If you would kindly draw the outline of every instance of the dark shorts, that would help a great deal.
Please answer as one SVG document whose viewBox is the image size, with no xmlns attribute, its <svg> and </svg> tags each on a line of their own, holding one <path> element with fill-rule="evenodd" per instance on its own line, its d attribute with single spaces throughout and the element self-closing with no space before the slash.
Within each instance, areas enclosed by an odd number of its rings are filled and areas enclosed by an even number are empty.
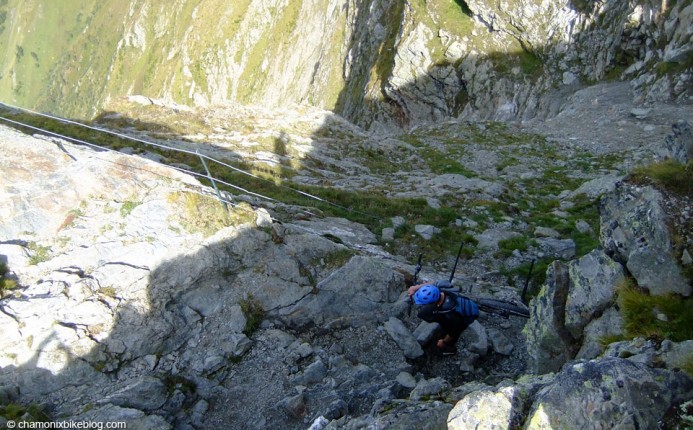
<svg viewBox="0 0 693 430">
<path fill-rule="evenodd" d="M 445 318 L 438 322 L 445 333 L 454 339 L 454 341 L 457 341 L 461 335 L 463 331 L 478 318 L 474 316 L 460 316 L 460 318 L 450 319 Z"/>
</svg>

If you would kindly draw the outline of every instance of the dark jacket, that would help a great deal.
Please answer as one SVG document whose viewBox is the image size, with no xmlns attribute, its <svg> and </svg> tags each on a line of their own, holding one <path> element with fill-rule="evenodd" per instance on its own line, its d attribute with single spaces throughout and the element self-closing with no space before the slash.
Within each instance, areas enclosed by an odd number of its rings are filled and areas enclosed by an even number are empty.
<svg viewBox="0 0 693 430">
<path fill-rule="evenodd" d="M 463 315 L 456 310 L 457 304 L 457 296 L 453 293 L 446 292 L 443 303 L 439 306 L 435 303 L 420 306 L 418 310 L 418 317 L 425 321 L 439 323 L 445 334 L 449 335 L 456 340 L 460 335 L 477 317 L 477 315 Z"/>
</svg>

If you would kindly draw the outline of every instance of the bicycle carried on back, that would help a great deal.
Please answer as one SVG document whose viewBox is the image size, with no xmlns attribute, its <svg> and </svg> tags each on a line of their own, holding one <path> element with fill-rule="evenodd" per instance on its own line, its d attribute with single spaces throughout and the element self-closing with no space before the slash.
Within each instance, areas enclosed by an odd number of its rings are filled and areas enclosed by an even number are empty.
<svg viewBox="0 0 693 430">
<path fill-rule="evenodd" d="M 529 318 L 530 314 L 529 308 L 521 302 L 492 298 L 475 298 L 465 295 L 459 287 L 453 287 L 452 283 L 462 249 L 461 246 L 450 276 L 449 280 L 440 280 L 433 283 L 441 292 L 446 292 L 453 293 L 458 296 L 472 301 L 476 304 L 479 310 L 487 313 L 491 313 L 499 315 L 505 318 L 512 316 L 516 316 L 524 318 Z M 422 266 L 422 254 L 419 254 L 413 277 L 414 284 L 417 284 L 417 278 Z M 532 272 L 533 261 L 523 291 L 523 298 Z M 410 295 L 409 299 L 409 312 L 411 315 L 411 311 L 413 304 L 413 299 Z"/>
</svg>

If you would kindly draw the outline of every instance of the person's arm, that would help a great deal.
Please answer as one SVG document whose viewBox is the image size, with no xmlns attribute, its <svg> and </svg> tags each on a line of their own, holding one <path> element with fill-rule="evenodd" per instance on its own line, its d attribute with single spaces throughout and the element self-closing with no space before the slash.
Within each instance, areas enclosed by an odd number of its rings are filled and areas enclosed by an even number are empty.
<svg viewBox="0 0 693 430">
<path fill-rule="evenodd" d="M 409 296 L 413 296 L 416 292 L 419 289 L 425 285 L 429 284 L 427 283 L 424 283 L 420 284 L 414 285 L 408 288 L 408 294 Z"/>
</svg>

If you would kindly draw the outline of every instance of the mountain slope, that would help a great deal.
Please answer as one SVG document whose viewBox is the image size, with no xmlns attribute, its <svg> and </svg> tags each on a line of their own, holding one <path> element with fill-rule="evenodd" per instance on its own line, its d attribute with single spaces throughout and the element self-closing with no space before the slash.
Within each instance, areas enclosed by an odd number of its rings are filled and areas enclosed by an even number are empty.
<svg viewBox="0 0 693 430">
<path fill-rule="evenodd" d="M 223 102 L 279 107 L 299 103 L 331 110 L 364 127 L 407 127 L 423 122 L 458 116 L 504 119 L 529 118 L 551 114 L 563 91 L 607 78 L 631 79 L 639 100 L 688 100 L 691 78 L 690 24 L 693 4 L 678 1 L 667 9 L 658 1 L 610 1 L 603 4 L 555 0 L 548 2 L 526 0 L 489 5 L 479 1 L 446 0 L 391 2 L 379 0 L 246 0 L 237 2 L 178 0 L 173 3 L 159 0 L 54 2 L 6 0 L 0 3 L 2 63 L 0 67 L 0 99 L 22 106 L 34 107 L 71 117 L 92 117 L 113 97 L 138 94 L 191 106 L 203 106 Z"/>
</svg>

